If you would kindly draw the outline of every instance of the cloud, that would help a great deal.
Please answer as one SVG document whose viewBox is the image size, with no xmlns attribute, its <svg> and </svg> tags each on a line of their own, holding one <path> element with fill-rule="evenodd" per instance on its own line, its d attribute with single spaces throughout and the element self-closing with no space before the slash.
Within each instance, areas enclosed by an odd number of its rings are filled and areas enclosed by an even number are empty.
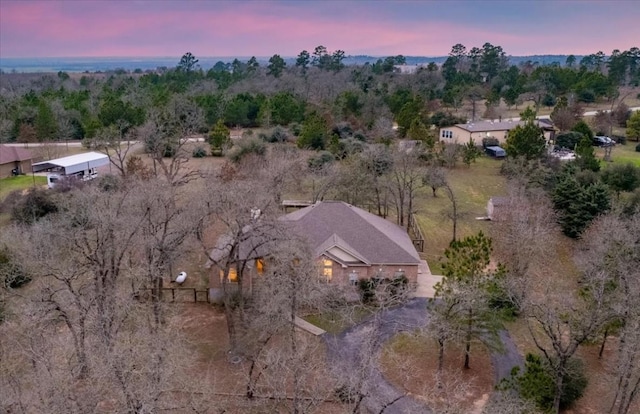
<svg viewBox="0 0 640 414">
<path fill-rule="evenodd" d="M 421 2 L 391 1 L 366 2 L 216 1 L 117 1 L 4 1 L 0 2 L 0 48 L 3 57 L 18 56 L 179 56 L 189 50 L 197 56 L 268 56 L 277 53 L 283 56 L 294 56 L 304 49 L 311 51 L 318 45 L 325 45 L 329 50 L 342 49 L 348 54 L 396 55 L 446 55 L 455 43 L 479 47 L 486 42 L 501 46 L 509 54 L 558 53 L 586 54 L 601 50 L 608 54 L 613 48 L 628 49 L 640 35 L 638 25 L 632 23 L 639 13 L 631 11 L 615 18 L 617 23 L 607 25 L 605 30 L 595 29 L 596 21 L 603 21 L 603 14 L 589 14 L 572 2 L 511 2 Z M 591 2 L 587 4 L 588 11 L 614 9 Z M 570 7 L 575 9 L 573 15 L 560 16 Z M 627 33 L 621 36 L 622 26 Z"/>
</svg>

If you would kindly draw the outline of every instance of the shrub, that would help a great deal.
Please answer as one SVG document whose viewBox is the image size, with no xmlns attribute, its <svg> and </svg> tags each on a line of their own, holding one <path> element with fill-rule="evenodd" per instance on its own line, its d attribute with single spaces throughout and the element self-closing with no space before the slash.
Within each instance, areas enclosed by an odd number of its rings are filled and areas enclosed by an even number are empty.
<svg viewBox="0 0 640 414">
<path fill-rule="evenodd" d="M 202 158 L 206 156 L 207 154 L 206 150 L 202 147 L 200 146 L 198 146 L 193 149 L 192 156 L 195 158 Z"/>
<path fill-rule="evenodd" d="M 294 122 L 290 124 L 289 127 L 294 136 L 299 136 L 302 130 L 302 126 L 300 123 Z"/>
<path fill-rule="evenodd" d="M 361 300 L 364 304 L 370 304 L 375 302 L 375 297 L 376 283 L 371 279 L 360 279 L 358 282 L 358 286 L 360 294 Z"/>
<path fill-rule="evenodd" d="M 640 144 L 637 144 L 635 148 L 636 153 L 637 152 L 640 152 Z"/>
<path fill-rule="evenodd" d="M 547 361 L 541 359 L 538 355 L 526 354 L 524 372 L 521 372 L 519 367 L 514 367 L 509 378 L 502 381 L 497 388 L 504 390 L 514 389 L 522 398 L 533 401 L 539 409 L 546 412 L 552 409 L 555 393 L 555 383 L 553 373 Z M 565 409 L 569 407 L 584 394 L 588 381 L 584 373 L 584 365 L 582 361 L 576 358 L 569 360 L 566 372 L 563 378 L 563 385 L 560 397 L 560 408 Z"/>
<path fill-rule="evenodd" d="M 260 138 L 242 138 L 237 141 L 235 146 L 229 151 L 228 156 L 231 161 L 235 163 L 239 162 L 246 156 L 252 154 L 260 156 L 264 155 L 266 151 L 266 145 Z"/>
<path fill-rule="evenodd" d="M 166 143 L 162 146 L 161 150 L 162 156 L 165 158 L 172 158 L 176 153 L 176 148 L 173 144 L 167 143 Z"/>
<path fill-rule="evenodd" d="M 13 220 L 19 223 L 26 224 L 31 224 L 51 213 L 54 213 L 58 211 L 58 207 L 52 199 L 52 193 L 47 190 L 37 189 L 32 189 L 13 207 L 11 215 Z"/>
<path fill-rule="evenodd" d="M 486 148 L 490 146 L 499 146 L 500 144 L 498 139 L 494 137 L 487 137 L 482 139 L 482 144 L 483 148 Z"/>
<path fill-rule="evenodd" d="M 581 141 L 584 136 L 581 132 L 572 131 L 562 134 L 558 135 L 555 140 L 555 144 L 557 147 L 569 149 L 574 150 L 579 142 Z"/>
<path fill-rule="evenodd" d="M 260 138 L 267 142 L 272 143 L 280 143 L 285 142 L 289 139 L 289 135 L 285 129 L 279 126 L 277 126 L 271 130 L 266 133 L 259 133 Z"/>
<path fill-rule="evenodd" d="M 469 142 L 462 146 L 462 158 L 464 163 L 468 166 L 483 154 L 480 150 L 470 138 Z"/>
<path fill-rule="evenodd" d="M 364 141 L 363 142 L 367 140 L 366 134 L 361 130 L 356 130 L 353 135 L 353 139 L 360 141 Z"/>
<path fill-rule="evenodd" d="M 593 132 L 589 126 L 584 120 L 581 120 L 576 123 L 572 129 L 572 131 L 578 132 L 589 139 L 590 140 L 592 140 L 594 136 Z"/>
<path fill-rule="evenodd" d="M 613 135 L 609 138 L 612 138 L 617 144 L 626 145 L 627 141 L 627 140 L 626 136 L 614 135 Z"/>
<path fill-rule="evenodd" d="M 327 151 L 320 151 L 315 155 L 311 156 L 308 160 L 308 167 L 312 170 L 320 170 L 324 165 L 335 161 L 335 157 L 331 152 Z"/>
<path fill-rule="evenodd" d="M 32 280 L 25 272 L 21 266 L 13 261 L 5 249 L 0 249 L 0 281 L 2 281 L 2 285 L 6 288 L 17 289 Z"/>
<path fill-rule="evenodd" d="M 340 122 L 333 127 L 332 132 L 333 134 L 337 135 L 342 139 L 348 138 L 348 137 L 352 136 L 353 132 L 351 125 L 347 122 Z"/>
<path fill-rule="evenodd" d="M 120 189 L 123 183 L 121 179 L 117 176 L 112 174 L 107 174 L 98 178 L 97 183 L 98 188 L 105 192 L 111 192 Z"/>
<path fill-rule="evenodd" d="M 520 311 L 514 299 L 507 290 L 506 285 L 506 281 L 507 273 L 502 265 L 495 274 L 491 282 L 488 283 L 487 288 L 489 299 L 488 303 L 490 308 L 497 311 L 498 315 L 505 320 L 512 320 L 519 315 Z"/>
</svg>

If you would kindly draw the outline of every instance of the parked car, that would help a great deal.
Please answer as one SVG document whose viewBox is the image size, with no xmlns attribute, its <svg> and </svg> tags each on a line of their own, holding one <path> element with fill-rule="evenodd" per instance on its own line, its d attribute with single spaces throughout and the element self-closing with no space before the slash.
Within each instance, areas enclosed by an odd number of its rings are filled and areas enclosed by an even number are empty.
<svg viewBox="0 0 640 414">
<path fill-rule="evenodd" d="M 489 146 L 485 148 L 485 153 L 489 156 L 495 158 L 502 158 L 506 157 L 506 151 L 502 148 L 498 146 Z"/>
<path fill-rule="evenodd" d="M 612 146 L 616 144 L 614 140 L 606 136 L 594 136 L 592 141 L 594 146 L 603 147 L 608 146 Z"/>
</svg>

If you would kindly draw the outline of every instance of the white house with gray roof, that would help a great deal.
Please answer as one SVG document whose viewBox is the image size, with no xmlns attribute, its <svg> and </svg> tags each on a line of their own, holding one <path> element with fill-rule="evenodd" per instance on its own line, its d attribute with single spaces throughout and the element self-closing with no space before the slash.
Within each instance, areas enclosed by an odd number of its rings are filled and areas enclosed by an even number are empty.
<svg viewBox="0 0 640 414">
<path fill-rule="evenodd" d="M 505 144 L 509 131 L 518 126 L 524 126 L 526 121 L 513 121 L 508 119 L 498 121 L 490 120 L 486 120 L 464 123 L 466 124 L 457 124 L 453 126 L 440 128 L 440 141 L 447 143 L 454 143 L 463 144 L 468 143 L 470 139 L 478 146 L 481 146 L 484 138 L 491 137 L 496 138 L 500 144 Z M 537 119 L 535 122 L 542 130 L 547 142 L 554 139 L 555 129 L 549 120 L 543 119 Z"/>
</svg>

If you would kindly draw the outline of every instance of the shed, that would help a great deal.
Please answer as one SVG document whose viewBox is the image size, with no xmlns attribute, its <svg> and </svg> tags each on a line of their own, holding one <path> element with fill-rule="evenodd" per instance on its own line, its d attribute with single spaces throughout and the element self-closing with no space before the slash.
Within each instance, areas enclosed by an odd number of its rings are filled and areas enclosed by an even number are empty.
<svg viewBox="0 0 640 414">
<path fill-rule="evenodd" d="M 489 199 L 487 206 L 487 216 L 490 220 L 494 221 L 499 219 L 499 213 L 501 209 L 507 208 L 509 201 L 509 197 L 498 197 L 494 196 Z"/>
<path fill-rule="evenodd" d="M 95 168 L 108 165 L 110 161 L 107 155 L 95 152 L 89 152 L 46 161 L 33 164 L 32 167 L 34 173 L 45 171 L 55 171 L 60 173 L 63 175 L 70 175 Z"/>
<path fill-rule="evenodd" d="M 31 171 L 32 158 L 32 154 L 26 149 L 12 145 L 2 144 L 4 145 L 0 145 L 0 178 L 8 177 L 12 175 L 24 174 Z"/>
</svg>

